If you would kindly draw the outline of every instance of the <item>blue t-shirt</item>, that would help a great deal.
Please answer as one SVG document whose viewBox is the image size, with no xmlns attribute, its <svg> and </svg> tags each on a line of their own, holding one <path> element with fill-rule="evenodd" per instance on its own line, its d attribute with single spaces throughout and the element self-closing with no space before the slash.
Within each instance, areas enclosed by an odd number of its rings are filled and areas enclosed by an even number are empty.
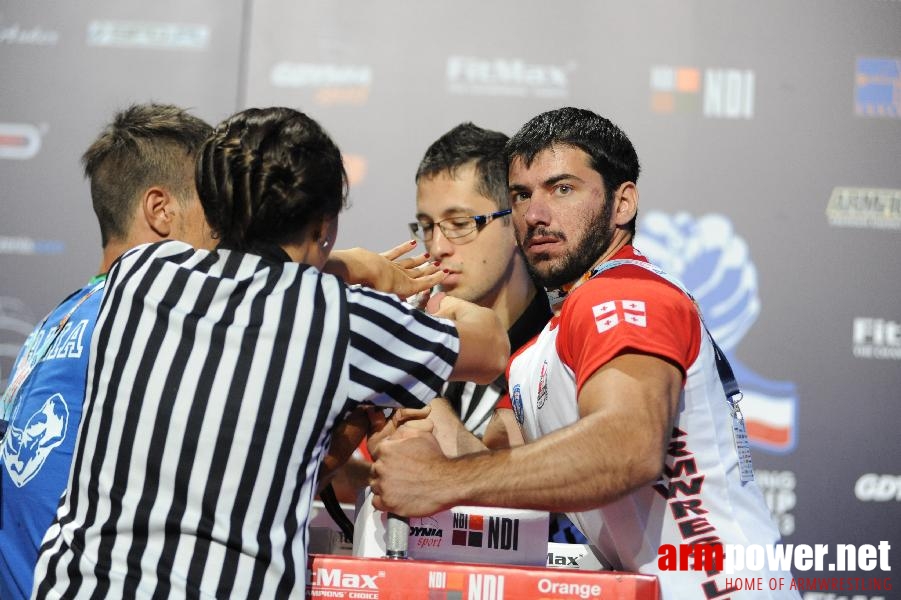
<svg viewBox="0 0 901 600">
<path fill-rule="evenodd" d="M 105 276 L 98 276 L 67 298 L 38 325 L 27 339 L 9 376 L 9 388 L 0 403 L 0 417 L 8 422 L 6 433 L 0 441 L 0 599 L 11 600 L 30 597 L 34 570 L 42 538 L 53 520 L 60 498 L 66 487 L 82 412 L 91 337 L 99 312 Z M 12 393 L 17 383 L 17 375 L 21 383 L 16 393 Z"/>
</svg>

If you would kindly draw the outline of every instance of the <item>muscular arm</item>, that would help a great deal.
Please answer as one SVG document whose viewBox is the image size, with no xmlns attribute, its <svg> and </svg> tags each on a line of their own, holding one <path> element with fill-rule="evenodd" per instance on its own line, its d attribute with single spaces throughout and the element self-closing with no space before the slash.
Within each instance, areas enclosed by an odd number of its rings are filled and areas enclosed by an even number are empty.
<svg viewBox="0 0 901 600">
<path fill-rule="evenodd" d="M 604 505 L 656 480 L 662 469 L 666 447 L 681 391 L 682 373 L 677 367 L 657 357 L 639 354 L 623 354 L 610 361 L 594 373 L 583 385 L 578 399 L 580 411 L 579 421 L 529 444 L 505 450 L 483 452 L 451 459 L 445 458 L 431 435 L 415 430 L 383 442 L 374 470 L 373 487 L 375 508 L 411 516 L 427 515 L 457 505 L 478 505 L 512 507 L 554 511 L 581 511 Z"/>
</svg>

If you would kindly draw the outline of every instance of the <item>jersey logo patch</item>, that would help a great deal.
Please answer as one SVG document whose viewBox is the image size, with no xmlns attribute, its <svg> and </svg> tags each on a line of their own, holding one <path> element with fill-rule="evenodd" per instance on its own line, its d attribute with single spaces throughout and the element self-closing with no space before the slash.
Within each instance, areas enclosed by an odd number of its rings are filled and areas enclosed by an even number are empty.
<svg viewBox="0 0 901 600">
<path fill-rule="evenodd" d="M 537 393 L 537 398 L 536 403 L 537 409 L 542 409 L 548 397 L 547 375 L 548 369 L 548 362 L 544 361 L 541 369 Z"/>
<path fill-rule="evenodd" d="M 522 425 L 524 421 L 523 404 L 520 384 L 515 384 L 512 389 L 511 398 L 511 402 L 513 409 L 514 415 L 518 423 Z"/>
<path fill-rule="evenodd" d="M 622 322 L 641 327 L 647 327 L 647 319 L 644 301 L 630 300 L 616 300 L 604 302 L 591 308 L 595 319 L 598 332 L 602 333 L 616 326 Z"/>
<path fill-rule="evenodd" d="M 15 417 L 3 441 L 2 452 L 4 463 L 10 478 L 17 487 L 22 487 L 38 474 L 52 450 L 61 444 L 65 438 L 69 417 L 68 408 L 61 394 L 57 393 L 48 399 L 40 409 L 30 416 L 24 424 L 16 423 Z"/>
</svg>

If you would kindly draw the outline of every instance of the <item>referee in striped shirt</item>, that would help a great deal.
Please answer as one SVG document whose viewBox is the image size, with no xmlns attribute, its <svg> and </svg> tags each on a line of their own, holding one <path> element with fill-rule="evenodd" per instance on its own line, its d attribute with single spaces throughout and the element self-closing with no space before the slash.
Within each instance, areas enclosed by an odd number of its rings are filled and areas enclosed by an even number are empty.
<svg viewBox="0 0 901 600">
<path fill-rule="evenodd" d="M 435 397 L 446 379 L 491 382 L 504 368 L 509 350 L 507 335 L 493 311 L 450 297 L 432 298 L 427 315 L 385 293 L 347 284 L 360 283 L 403 296 L 431 286 L 443 276 L 427 268 L 419 278 L 408 275 L 422 258 L 395 264 L 378 255 L 358 250 L 330 253 L 348 188 L 339 150 L 314 120 L 289 108 L 243 110 L 221 124 L 203 147 L 197 166 L 198 190 L 207 220 L 219 244 L 215 251 L 198 250 L 177 241 L 137 247 L 123 255 L 111 269 L 91 349 L 84 413 L 67 494 L 44 541 L 35 576 L 35 598 L 228 598 L 304 598 L 306 579 L 307 522 L 320 466 L 337 423 L 356 405 L 417 407 Z"/>
</svg>

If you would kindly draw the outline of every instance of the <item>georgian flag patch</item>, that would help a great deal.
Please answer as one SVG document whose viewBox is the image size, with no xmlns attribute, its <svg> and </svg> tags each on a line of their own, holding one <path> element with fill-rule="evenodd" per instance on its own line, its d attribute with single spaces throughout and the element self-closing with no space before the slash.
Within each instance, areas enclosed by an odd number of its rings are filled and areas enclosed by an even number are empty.
<svg viewBox="0 0 901 600">
<path fill-rule="evenodd" d="M 621 322 L 643 327 L 647 327 L 647 319 L 645 309 L 645 304 L 643 301 L 625 300 L 620 301 L 608 301 L 595 306 L 592 308 L 598 332 L 602 333 L 616 326 Z"/>
</svg>

